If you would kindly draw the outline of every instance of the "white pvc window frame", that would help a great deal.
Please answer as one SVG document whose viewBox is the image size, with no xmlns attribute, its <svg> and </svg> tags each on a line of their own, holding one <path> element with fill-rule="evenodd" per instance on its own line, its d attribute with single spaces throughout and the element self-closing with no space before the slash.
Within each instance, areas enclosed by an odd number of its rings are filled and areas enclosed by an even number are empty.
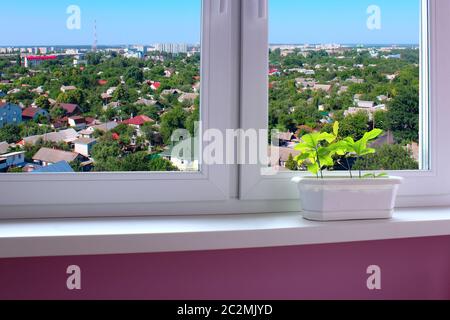
<svg viewBox="0 0 450 320">
<path fill-rule="evenodd" d="M 0 176 L 0 219 L 17 218 L 61 218 L 74 217 L 167 215 L 230 214 L 298 211 L 300 206 L 297 188 L 290 180 L 296 173 L 284 173 L 273 176 L 261 176 L 261 167 L 249 165 L 202 165 L 199 173 L 103 173 L 28 175 L 9 174 Z M 201 99 L 201 116 L 204 129 L 268 129 L 268 11 L 267 0 L 203 0 L 202 16 Z M 450 205 L 450 169 L 445 160 L 450 158 L 450 149 L 446 147 L 445 140 L 449 133 L 450 108 L 446 106 L 450 99 L 447 87 L 450 82 L 450 44 L 447 40 L 447 30 L 450 26 L 446 13 L 450 11 L 450 1 L 423 0 L 428 13 L 423 32 L 423 41 L 428 41 L 428 49 L 423 52 L 422 61 L 428 61 L 421 70 L 422 85 L 430 85 L 429 96 L 422 95 L 422 103 L 429 102 L 429 113 L 422 113 L 421 120 L 422 143 L 428 142 L 428 151 L 421 154 L 423 161 L 428 161 L 429 170 L 409 172 L 393 172 L 406 178 L 399 197 L 398 207 L 437 205 Z"/>
<path fill-rule="evenodd" d="M 413 171 L 393 171 L 388 174 L 405 177 L 405 184 L 401 187 L 397 207 L 406 207 L 450 204 L 450 167 L 448 163 L 450 149 L 446 145 L 446 139 L 450 134 L 448 123 L 450 116 L 448 85 L 450 81 L 450 64 L 448 60 L 450 53 L 450 45 L 446 38 L 450 22 L 446 13 L 450 11 L 450 1 L 422 0 L 421 29 L 421 109 L 420 124 L 422 152 L 420 154 L 423 170 Z M 270 16 L 268 12 L 268 2 L 277 0 L 249 0 L 243 2 L 242 21 L 242 68 L 241 125 L 244 129 L 257 128 L 267 129 L 268 123 L 268 31 L 268 20 Z M 295 175 L 307 175 L 308 173 L 281 172 L 273 176 L 261 175 L 261 165 L 249 165 L 241 167 L 240 176 L 240 198 L 248 200 L 269 199 L 286 201 L 298 198 L 298 190 L 295 184 L 289 182 Z"/>
<path fill-rule="evenodd" d="M 214 201 L 222 202 L 237 196 L 237 167 L 212 165 L 202 166 L 199 173 L 178 173 L 174 172 L 164 173 L 92 173 L 70 174 L 6 174 L 0 175 L 0 218 L 22 218 L 108 215 L 159 214 L 169 212 L 174 213 L 197 202 Z M 203 0 L 202 7 L 201 80 L 201 109 L 202 129 L 214 128 L 223 131 L 230 128 L 236 128 L 238 124 L 239 84 L 236 80 L 239 76 L 239 45 L 240 7 L 238 1 L 218 0 Z"/>
</svg>

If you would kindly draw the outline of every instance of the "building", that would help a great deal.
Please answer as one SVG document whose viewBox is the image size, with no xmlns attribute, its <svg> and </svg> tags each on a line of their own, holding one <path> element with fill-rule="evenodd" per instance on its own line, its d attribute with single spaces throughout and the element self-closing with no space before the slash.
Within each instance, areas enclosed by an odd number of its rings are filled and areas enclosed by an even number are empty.
<svg viewBox="0 0 450 320">
<path fill-rule="evenodd" d="M 128 125 L 134 126 L 135 128 L 139 130 L 145 123 L 154 122 L 156 122 L 155 121 L 147 116 L 143 115 L 141 115 L 124 121 L 121 123 Z"/>
<path fill-rule="evenodd" d="M 19 145 L 25 146 L 26 145 L 35 145 L 40 140 L 45 142 L 64 143 L 71 143 L 78 138 L 78 133 L 72 128 L 63 130 L 57 132 L 53 132 L 42 135 L 37 135 L 24 138 L 23 140 L 19 142 Z"/>
<path fill-rule="evenodd" d="M 289 159 L 289 158 L 291 154 L 294 158 L 300 154 L 300 151 L 285 147 L 274 146 L 270 146 L 268 149 L 268 153 L 270 165 L 270 167 L 284 170 Z"/>
<path fill-rule="evenodd" d="M 161 157 L 169 161 L 177 168 L 181 171 L 198 171 L 200 167 L 199 156 L 199 151 L 197 143 L 197 139 L 190 138 L 180 142 L 174 146 L 166 150 L 164 153 L 160 154 Z"/>
<path fill-rule="evenodd" d="M 34 174 L 51 173 L 74 173 L 73 169 L 68 162 L 64 161 L 60 161 L 60 162 L 47 166 L 43 167 L 39 167 L 29 172 Z"/>
<path fill-rule="evenodd" d="M 79 115 L 81 112 L 80 107 L 76 104 L 62 103 L 58 103 L 60 104 L 56 104 L 54 108 L 59 108 L 63 109 L 67 116 L 72 116 Z"/>
<path fill-rule="evenodd" d="M 199 96 L 199 94 L 197 93 L 183 93 L 178 99 L 179 102 L 182 103 L 186 102 L 186 101 L 190 103 L 194 103 L 194 102 Z"/>
<path fill-rule="evenodd" d="M 93 136 L 96 130 L 97 130 L 104 133 L 108 132 L 112 130 L 118 126 L 118 122 L 113 121 L 105 123 L 91 126 L 90 126 L 86 129 L 79 132 L 79 135 L 83 138 L 93 138 Z"/>
<path fill-rule="evenodd" d="M 45 110 L 40 108 L 34 107 L 28 107 L 22 111 L 22 120 L 25 121 L 33 120 L 35 121 L 39 119 L 41 117 L 49 118 L 50 117 L 49 113 Z"/>
<path fill-rule="evenodd" d="M 4 172 L 8 170 L 11 167 L 19 167 L 24 165 L 25 163 L 25 151 L 20 151 L 22 152 L 16 152 L 4 154 L 0 155 L 0 171 Z"/>
<path fill-rule="evenodd" d="M 82 130 L 86 128 L 87 124 L 86 125 L 86 120 L 84 117 L 78 116 L 73 116 L 68 118 L 68 122 L 69 126 L 77 130 Z"/>
<path fill-rule="evenodd" d="M 156 51 L 169 53 L 173 54 L 186 53 L 188 52 L 188 48 L 187 44 L 167 43 L 161 43 L 155 45 Z"/>
<path fill-rule="evenodd" d="M 9 150 L 10 146 L 7 142 L 0 142 L 0 155 L 2 154 L 6 154 Z"/>
<path fill-rule="evenodd" d="M 0 103 L 0 128 L 1 128 L 5 125 L 10 124 L 19 125 L 22 121 L 22 109 L 17 105 L 10 103 Z"/>
<path fill-rule="evenodd" d="M 64 93 L 71 91 L 77 90 L 78 89 L 74 86 L 63 86 L 65 85 L 61 86 L 60 91 Z"/>
<path fill-rule="evenodd" d="M 75 152 L 87 157 L 90 157 L 91 151 L 94 146 L 97 142 L 96 139 L 90 138 L 79 138 L 73 142 L 74 146 L 74 152 Z"/>
<path fill-rule="evenodd" d="M 65 161 L 70 163 L 76 160 L 84 160 L 84 157 L 78 153 L 73 152 L 69 152 L 56 149 L 45 148 L 41 148 L 33 157 L 33 161 L 45 167 L 50 165 L 55 164 L 61 161 Z"/>
<path fill-rule="evenodd" d="M 23 64 L 25 68 L 35 67 L 41 64 L 45 61 L 50 61 L 57 60 L 58 57 L 55 55 L 39 55 L 41 56 L 33 55 L 24 55 L 26 56 L 22 56 L 23 62 Z"/>
</svg>

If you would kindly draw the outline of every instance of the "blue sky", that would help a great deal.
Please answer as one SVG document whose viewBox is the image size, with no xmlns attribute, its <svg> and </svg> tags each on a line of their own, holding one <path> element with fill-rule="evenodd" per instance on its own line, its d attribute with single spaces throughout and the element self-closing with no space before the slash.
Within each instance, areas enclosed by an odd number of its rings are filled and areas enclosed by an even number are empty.
<svg viewBox="0 0 450 320">
<path fill-rule="evenodd" d="M 98 0 L 15 0 L 2 3 L 2 17 L 0 21 L 1 34 L 0 45 L 70 45 L 79 44 L 90 45 L 93 41 L 93 22 L 97 19 L 98 38 L 99 44 L 151 44 L 161 42 L 175 42 L 196 43 L 200 41 L 201 0 L 126 0 L 120 1 Z M 270 27 L 270 43 L 402 43 L 418 43 L 419 27 L 419 0 L 271 0 L 269 9 Z M 367 30 L 366 23 L 368 17 L 366 10 L 369 5 L 377 5 L 381 8 L 382 30 Z M 81 10 L 81 30 L 67 30 L 66 23 L 68 16 L 66 10 L 69 5 L 78 5 Z"/>
<path fill-rule="evenodd" d="M 270 28 L 270 42 L 275 43 L 316 43 L 369 44 L 417 44 L 419 40 L 420 0 L 272 0 L 269 6 Z M 371 4 L 379 7 L 381 11 L 381 30 L 368 30 L 367 25 L 368 16 L 367 9 Z"/>
</svg>

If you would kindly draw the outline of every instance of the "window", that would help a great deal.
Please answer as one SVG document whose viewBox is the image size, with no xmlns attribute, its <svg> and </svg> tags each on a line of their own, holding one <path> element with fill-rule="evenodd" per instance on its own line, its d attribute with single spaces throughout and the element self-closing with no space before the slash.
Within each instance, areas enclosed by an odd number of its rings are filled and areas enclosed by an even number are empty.
<svg viewBox="0 0 450 320">
<path fill-rule="evenodd" d="M 147 149 L 149 162 L 155 152 L 180 170 L 175 172 L 111 170 L 95 171 L 95 157 L 88 157 L 94 170 L 80 173 L 0 174 L 0 218 L 19 217 L 104 216 L 181 214 L 242 213 L 298 210 L 298 191 L 291 178 L 304 172 L 272 169 L 287 166 L 290 157 L 276 159 L 276 164 L 268 167 L 261 164 L 205 163 L 203 157 L 211 141 L 204 133 L 211 129 L 227 136 L 227 130 L 268 130 L 276 127 L 286 134 L 285 145 L 275 147 L 291 148 L 289 143 L 303 130 L 325 129 L 334 120 L 348 121 L 347 130 L 354 130 L 352 111 L 366 128 L 387 124 L 383 120 L 401 90 L 411 91 L 406 100 L 411 101 L 414 112 L 403 112 L 398 119 L 408 119 L 401 130 L 391 124 L 385 128 L 399 151 L 414 165 L 388 172 L 407 177 L 399 198 L 399 206 L 450 204 L 449 168 L 446 161 L 450 155 L 450 151 L 444 147 L 450 113 L 447 103 L 450 46 L 446 40 L 448 2 L 433 0 L 404 0 L 393 3 L 383 0 L 373 2 L 334 0 L 309 1 L 295 0 L 202 0 L 201 15 L 195 16 L 186 15 L 200 5 L 200 1 L 149 1 L 167 9 L 162 28 L 148 28 L 148 21 L 152 11 L 136 10 L 137 17 L 127 24 L 125 19 L 116 19 L 112 33 L 133 47 L 124 47 L 114 54 L 121 60 L 125 54 L 131 55 L 123 61 L 140 61 L 148 92 L 165 90 L 163 82 L 178 79 L 177 86 L 168 85 L 168 99 L 175 104 L 186 108 L 198 94 L 200 127 L 197 153 L 191 158 L 185 156 L 197 149 L 188 141 L 189 148 L 179 152 L 166 152 L 173 146 L 165 141 L 162 150 Z M 102 28 L 102 15 L 95 17 L 95 10 L 81 11 L 83 36 L 88 42 L 85 51 L 95 65 L 104 63 L 103 42 L 108 32 Z M 187 40 L 179 40 L 184 32 L 190 33 L 197 27 L 201 29 L 199 70 L 194 66 L 189 67 L 189 76 L 177 74 L 177 68 L 161 68 L 159 56 L 174 56 L 173 61 L 182 64 L 189 60 L 183 46 L 175 45 L 181 41 L 189 43 L 197 36 L 189 33 Z M 62 111 L 78 113 L 67 117 L 76 125 L 77 136 L 71 148 L 85 152 L 95 152 L 97 145 L 91 146 L 92 127 L 81 128 L 89 115 L 68 100 Z M 113 74 L 100 70 L 95 73 L 98 92 L 90 100 L 119 94 L 101 81 Z M 40 67 L 55 64 L 52 59 L 41 62 L 32 58 L 26 60 L 18 71 L 26 73 L 40 73 Z M 148 44 L 159 43 L 150 54 L 151 66 L 159 66 L 157 74 L 141 57 L 135 45 L 144 41 Z M 133 121 L 126 123 L 131 141 L 146 140 L 145 132 L 139 132 L 141 125 Z M 62 82 L 53 88 L 63 97 L 70 96 L 80 83 Z M 16 55 L 4 41 L 11 42 L 21 34 L 17 33 L 3 37 L 0 44 L 0 55 Z M 162 36 L 163 29 L 176 35 L 174 39 L 141 40 L 136 38 L 139 34 Z M 0 92 L 21 96 L 14 88 L 19 80 L 1 82 Z M 118 85 L 133 86 L 137 81 L 133 77 L 141 72 L 125 72 Z M 70 68 L 82 73 L 94 67 L 79 58 Z M 46 94 L 45 82 L 41 89 L 36 77 L 30 84 L 33 96 Z M 186 127 L 176 114 L 168 119 L 173 128 Z M 76 17 L 77 8 L 62 8 L 64 17 Z M 121 32 L 141 23 L 145 32 Z M 267 133 L 262 138 L 263 158 L 267 158 Z M 126 117 L 114 114 L 120 122 L 138 114 L 130 111 Z M 375 157 L 373 169 L 397 169 L 377 165 Z M 410 153 L 412 142 L 417 146 L 418 154 Z M 180 133 L 177 140 L 186 142 L 186 134 Z M 107 10 L 117 10 L 121 5 L 115 3 Z M 21 8 L 18 4 L 13 11 L 19 17 Z M 133 5 L 127 2 L 127 7 L 141 8 L 137 2 Z M 401 28 L 397 22 L 396 9 L 400 14 Z M 200 77 L 200 85 L 191 81 L 191 71 L 195 81 Z M 404 111 L 404 105 L 398 101 L 394 104 Z M 129 165 L 143 164 L 138 158 Z M 246 145 L 241 143 L 238 151 L 245 151 Z M 191 85 L 190 89 L 183 86 L 185 79 Z M 125 158 L 121 153 L 113 162 Z M 50 109 L 50 121 L 56 114 Z M 380 12 L 382 29 L 378 30 Z M 56 38 L 59 33 L 48 33 Z M 80 0 L 79 10 L 85 2 Z"/>
<path fill-rule="evenodd" d="M 0 74 L 11 83 L 1 85 L 0 90 L 8 94 L 3 98 L 10 103 L 12 130 L 9 126 L 1 130 L 1 138 L 10 143 L 18 143 L 28 156 L 22 172 L 28 174 L 40 169 L 37 163 L 44 156 L 51 167 L 61 160 L 62 151 L 66 162 L 71 159 L 71 153 L 76 153 L 74 146 L 88 143 L 93 145 L 92 150 L 64 166 L 70 171 L 83 172 L 200 171 L 198 164 L 187 167 L 178 165 L 176 156 L 168 157 L 181 141 L 172 141 L 172 135 L 178 130 L 183 130 L 184 140 L 195 134 L 195 123 L 200 120 L 200 66 L 201 0 L 182 1 L 178 0 L 140 2 L 135 0 L 106 6 L 98 6 L 95 2 L 79 1 L 71 5 L 55 7 L 53 1 L 45 0 L 38 4 L 30 0 L 25 0 L 21 4 L 10 3 L 3 9 L 10 14 L 2 19 L 4 29 L 27 16 L 27 23 L 2 38 L 0 53 Z M 21 112 L 28 121 L 18 124 L 18 116 Z M 48 117 L 34 116 L 47 111 Z"/>
<path fill-rule="evenodd" d="M 350 137 L 357 141 L 369 130 L 377 128 L 385 132 L 371 145 L 379 152 L 363 162 L 357 159 L 343 159 L 332 169 L 336 172 L 351 169 L 380 170 L 410 170 L 427 169 L 427 144 L 421 143 L 420 116 L 428 112 L 428 101 L 420 98 L 428 96 L 427 82 L 421 84 L 420 71 L 427 62 L 422 59 L 423 53 L 428 47 L 426 39 L 421 40 L 420 18 L 421 4 L 420 0 L 386 1 L 365 1 L 355 0 L 345 1 L 325 0 L 313 2 L 284 0 L 269 2 L 269 128 L 280 130 L 278 145 L 274 146 L 280 153 L 280 159 L 272 164 L 282 170 L 305 171 L 304 167 L 299 167 L 292 158 L 299 153 L 292 148 L 302 135 L 316 131 L 332 132 L 333 123 L 339 120 L 341 137 Z"/>
<path fill-rule="evenodd" d="M 201 201 L 224 201 L 237 194 L 236 169 L 229 166 L 204 166 L 198 161 L 186 161 L 187 153 L 180 159 L 170 153 L 172 129 L 190 129 L 197 115 L 202 121 L 202 129 L 212 128 L 220 130 L 237 127 L 239 52 L 239 3 L 235 1 L 183 1 L 179 0 L 117 3 L 110 4 L 106 7 L 81 0 L 68 7 L 61 4 L 55 7 L 52 1 L 11 3 L 3 9 L 11 14 L 0 22 L 3 29 L 27 15 L 26 24 L 1 38 L 0 53 L 2 73 L 9 81 L 3 82 L 0 91 L 9 92 L 4 99 L 20 98 L 26 107 L 38 102 L 38 107 L 49 111 L 50 119 L 40 119 L 41 123 L 34 125 L 29 119 L 17 127 L 6 125 L 5 133 L 13 136 L 7 142 L 14 148 L 25 148 L 26 143 L 15 144 L 23 139 L 22 135 L 40 134 L 45 143 L 53 144 L 36 150 L 25 150 L 26 172 L 39 171 L 40 163 L 54 165 L 54 159 L 62 158 L 82 173 L 19 173 L 0 174 L 0 217 L 76 216 L 82 216 L 98 214 L 111 215 L 160 213 L 178 213 L 181 203 L 186 203 L 186 213 L 199 212 L 188 207 Z M 123 153 L 133 139 L 149 143 L 149 136 L 131 116 L 149 116 L 155 111 L 153 119 L 161 117 L 150 129 L 162 130 L 163 142 L 152 148 L 136 148 L 145 158 L 134 157 L 133 147 Z M 175 166 L 187 172 L 148 172 L 111 167 L 118 160 L 132 166 L 155 162 L 156 169 Z M 60 126 L 66 117 L 76 125 L 63 135 L 64 148 L 60 150 L 50 141 L 44 141 L 51 133 L 40 130 L 61 131 Z M 77 155 L 74 151 L 75 145 L 90 142 L 89 138 L 99 140 L 92 150 L 93 155 Z M 100 121 L 106 128 L 105 148 L 98 148 L 103 136 L 91 121 Z M 114 120 L 120 132 L 107 126 Z M 123 106 L 107 105 L 124 100 Z M 101 170 L 95 169 L 99 161 L 103 163 Z M 90 172 L 85 172 L 85 166 L 95 168 Z M 28 76 L 14 78 L 17 72 Z M 44 24 L 42 16 L 50 17 Z M 152 105 L 153 100 L 163 105 Z M 169 130 L 163 130 L 165 122 Z"/>
<path fill-rule="evenodd" d="M 439 124 L 449 112 L 441 100 L 446 94 L 441 82 L 445 76 L 440 60 L 446 49 L 436 46 L 446 22 L 441 13 L 443 2 L 407 0 L 392 3 L 384 1 L 349 1 L 271 1 L 252 1 L 243 8 L 243 65 L 242 126 L 246 128 L 276 127 L 294 134 L 319 124 L 308 119 L 308 105 L 315 119 L 328 121 L 339 120 L 331 108 L 333 96 L 339 98 L 337 90 L 358 94 L 351 90 L 364 88 L 370 80 L 359 77 L 372 68 L 373 75 L 382 75 L 386 65 L 402 63 L 413 72 L 409 80 L 399 79 L 406 82 L 403 90 L 415 92 L 408 95 L 415 102 L 409 107 L 414 107 L 396 120 L 400 125 L 404 121 L 403 130 L 393 133 L 397 150 L 411 157 L 409 143 L 414 142 L 420 151 L 414 156 L 418 166 L 406 166 L 402 169 L 418 169 L 422 170 L 388 171 L 392 174 L 407 177 L 399 198 L 398 205 L 403 206 L 435 203 L 437 193 L 445 200 L 449 192 L 445 182 L 448 171 L 445 159 L 446 150 L 440 146 L 446 129 Z M 282 172 L 270 175 L 262 175 L 262 165 L 256 166 L 245 166 L 241 172 L 241 199 L 294 199 L 298 197 L 296 187 L 285 182 L 301 172 Z M 344 70 L 339 72 L 339 57 L 344 55 L 344 62 L 350 54 L 356 61 L 347 65 L 352 70 L 346 78 Z M 353 96 L 349 105 L 358 106 L 356 100 L 378 98 L 375 92 L 369 91 L 368 97 Z M 392 77 L 381 80 L 389 84 L 396 73 L 402 74 L 401 70 L 393 71 Z M 410 142 L 402 141 L 402 135 L 415 136 Z M 392 95 L 392 101 L 401 109 L 405 108 L 405 103 L 397 103 Z M 384 24 L 386 30 L 379 29 L 378 16 Z M 370 62 L 378 53 L 381 63 Z M 296 122 L 290 122 L 289 113 L 295 114 Z M 336 75 L 329 73 L 328 69 L 337 68 Z M 406 42 L 410 43 L 393 46 L 393 42 Z M 285 98 L 285 94 L 292 94 L 293 99 Z M 348 87 L 340 83 L 347 79 Z M 397 23 L 407 19 L 409 23 Z M 377 42 L 391 43 L 387 46 Z M 376 166 L 371 169 L 386 169 Z M 297 110 L 296 106 L 307 106 Z M 373 125 L 369 117 L 368 126 Z M 364 56 L 370 60 L 364 63 Z M 358 46 L 366 41 L 364 47 Z M 389 111 L 389 102 L 385 107 Z M 279 165 L 287 162 L 279 161 Z M 365 108 L 365 103 L 359 107 Z"/>
</svg>

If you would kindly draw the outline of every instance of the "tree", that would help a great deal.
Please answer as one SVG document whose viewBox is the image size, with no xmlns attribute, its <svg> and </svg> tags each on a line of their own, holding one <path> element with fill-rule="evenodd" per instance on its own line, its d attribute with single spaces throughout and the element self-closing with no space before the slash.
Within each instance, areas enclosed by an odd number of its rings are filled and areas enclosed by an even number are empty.
<svg viewBox="0 0 450 320">
<path fill-rule="evenodd" d="M 185 124 L 187 117 L 187 113 L 180 107 L 176 107 L 171 110 L 167 112 L 163 115 L 161 119 L 160 132 L 166 144 L 170 144 L 172 135 L 175 130 L 180 129 L 185 129 Z"/>
<path fill-rule="evenodd" d="M 401 142 L 407 141 L 408 142 L 412 141 L 419 142 L 419 89 L 415 86 L 408 85 L 400 87 L 397 95 L 393 99 L 389 106 L 387 117 L 389 121 L 389 128 L 393 131 L 396 141 Z"/>
<path fill-rule="evenodd" d="M 186 122 L 186 129 L 190 132 L 191 136 L 194 136 L 196 127 L 195 129 L 196 124 L 200 121 L 200 111 L 198 106 L 196 106 L 193 112 L 187 117 Z"/>
<path fill-rule="evenodd" d="M 20 128 L 15 125 L 7 124 L 2 128 L 0 128 L 0 142 L 4 142 L 5 141 L 8 143 L 16 143 L 20 141 L 22 137 L 21 138 L 20 132 Z"/>
<path fill-rule="evenodd" d="M 290 153 L 287 161 L 286 164 L 286 169 L 290 170 L 291 171 L 296 171 L 298 170 L 298 166 L 296 161 L 294 159 L 293 155 L 291 154 Z"/>
<path fill-rule="evenodd" d="M 159 172 L 174 171 L 179 171 L 179 169 L 174 166 L 171 162 L 163 158 L 158 157 L 150 161 L 149 167 L 149 171 Z"/>
<path fill-rule="evenodd" d="M 418 170 L 419 166 L 418 162 L 412 158 L 411 152 L 406 149 L 402 146 L 397 144 L 393 145 L 385 144 L 378 148 L 376 154 L 370 155 L 365 159 L 356 161 L 353 167 L 354 170 L 360 170 L 358 169 L 367 170 Z"/>
<path fill-rule="evenodd" d="M 140 83 L 141 82 L 144 80 L 144 75 L 141 69 L 135 66 L 132 66 L 126 70 L 124 78 L 125 78 L 125 81 L 131 80 L 130 79 Z"/>
<path fill-rule="evenodd" d="M 368 130 L 369 116 L 366 111 L 361 111 L 354 114 L 348 115 L 341 120 L 340 121 L 340 136 L 345 137 L 351 136 L 355 141 L 361 139 Z M 338 120 L 340 119 L 335 119 Z"/>
<path fill-rule="evenodd" d="M 49 110 L 50 108 L 50 103 L 47 97 L 43 96 L 39 96 L 35 101 L 35 103 L 38 107 L 43 109 L 45 110 Z"/>
<path fill-rule="evenodd" d="M 113 95 L 113 100 L 116 101 L 124 102 L 128 102 L 128 101 L 130 97 L 128 90 L 128 87 L 122 84 L 120 84 L 114 92 Z"/>
<path fill-rule="evenodd" d="M 84 91 L 80 89 L 75 89 L 77 90 L 72 90 L 64 93 L 64 92 L 59 95 L 57 99 L 57 102 L 62 103 L 67 103 L 76 104 L 80 106 L 83 106 L 85 101 L 85 96 Z"/>
</svg>

